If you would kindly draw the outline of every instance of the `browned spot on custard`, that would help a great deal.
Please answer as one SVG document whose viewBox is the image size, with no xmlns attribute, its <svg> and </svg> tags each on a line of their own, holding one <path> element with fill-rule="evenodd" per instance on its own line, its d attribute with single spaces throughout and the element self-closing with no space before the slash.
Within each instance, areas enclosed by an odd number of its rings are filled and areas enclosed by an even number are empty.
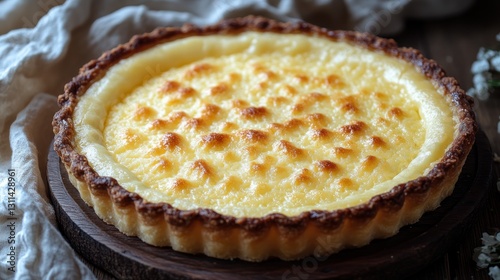
<svg viewBox="0 0 500 280">
<path fill-rule="evenodd" d="M 385 118 L 380 117 L 378 118 L 377 118 L 375 122 L 377 126 L 378 125 L 383 126 L 388 126 L 390 123 L 390 121 Z"/>
<path fill-rule="evenodd" d="M 370 155 L 369 154 L 362 162 L 362 167 L 364 171 L 371 171 L 377 166 L 378 162 L 378 161 L 377 157 Z"/>
<path fill-rule="evenodd" d="M 201 63 L 193 66 L 190 70 L 195 73 L 199 73 L 207 71 L 213 69 L 213 66 L 211 64 L 205 63 Z"/>
<path fill-rule="evenodd" d="M 386 143 L 385 142 L 381 137 L 377 136 L 371 136 L 369 140 L 370 145 L 375 148 L 377 148 L 385 146 Z"/>
<path fill-rule="evenodd" d="M 173 165 L 171 161 L 170 161 L 164 157 L 160 157 L 158 161 L 156 166 L 158 170 L 165 171 L 169 170 L 172 166 Z"/>
<path fill-rule="evenodd" d="M 339 179 L 338 184 L 341 187 L 339 188 L 346 189 L 351 188 L 354 184 L 354 182 L 349 178 L 344 177 Z"/>
<path fill-rule="evenodd" d="M 339 169 L 337 165 L 331 161 L 327 160 L 320 160 L 322 161 L 317 161 L 315 164 L 318 169 L 322 172 L 327 173 L 331 173 L 335 172 Z"/>
<path fill-rule="evenodd" d="M 180 135 L 176 133 L 172 132 L 168 132 L 161 137 L 160 144 L 163 147 L 171 150 L 179 146 L 180 148 L 182 139 Z"/>
<path fill-rule="evenodd" d="M 348 148 L 340 147 L 334 147 L 333 150 L 334 155 L 341 158 L 344 158 L 348 156 L 353 153 L 353 150 Z"/>
<path fill-rule="evenodd" d="M 303 184 L 312 182 L 313 180 L 312 172 L 308 169 L 304 168 L 295 176 L 294 181 L 295 184 Z"/>
<path fill-rule="evenodd" d="M 336 88 L 344 86 L 344 82 L 342 80 L 338 75 L 332 74 L 326 77 L 324 81 L 327 86 L 331 87 Z"/>
<path fill-rule="evenodd" d="M 220 83 L 215 86 L 211 88 L 210 89 L 210 95 L 216 96 L 214 95 L 220 95 L 228 92 L 229 90 L 229 86 L 225 83 Z"/>
<path fill-rule="evenodd" d="M 260 71 L 259 76 L 260 76 L 267 80 L 273 80 L 277 78 L 279 76 L 276 73 L 270 70 L 263 70 L 265 71 Z"/>
<path fill-rule="evenodd" d="M 389 117 L 399 119 L 403 117 L 404 115 L 404 114 L 403 110 L 397 107 L 393 107 L 395 108 L 391 108 L 388 112 L 388 115 Z"/>
<path fill-rule="evenodd" d="M 290 95 L 294 95 L 298 92 L 297 91 L 294 87 L 287 84 L 287 85 L 284 86 L 284 88 L 287 94 Z"/>
<path fill-rule="evenodd" d="M 242 180 L 239 178 L 235 176 L 229 176 L 227 179 L 223 180 L 222 184 L 221 184 L 217 187 L 224 193 L 228 193 L 237 189 L 242 185 Z"/>
<path fill-rule="evenodd" d="M 309 81 L 309 77 L 305 75 L 301 74 L 298 74 L 294 76 L 295 78 L 296 79 L 297 79 L 299 83 L 305 83 Z"/>
<path fill-rule="evenodd" d="M 354 96 L 350 95 L 342 98 L 340 98 L 339 103 L 341 106 L 340 108 L 342 112 L 346 113 L 350 113 L 353 114 L 358 112 L 359 110 L 356 104 L 356 99 Z"/>
<path fill-rule="evenodd" d="M 405 143 L 406 141 L 406 139 L 404 137 L 400 136 L 396 136 L 394 139 L 394 143 L 399 144 Z"/>
<path fill-rule="evenodd" d="M 248 119 L 253 120 L 262 118 L 266 116 L 268 112 L 266 108 L 264 107 L 248 107 L 240 110 L 240 114 L 246 119 Z"/>
<path fill-rule="evenodd" d="M 367 126 L 364 122 L 360 121 L 356 121 L 352 123 L 347 125 L 345 125 L 340 127 L 340 131 L 342 134 L 346 134 L 353 135 L 358 134 L 364 130 Z"/>
<path fill-rule="evenodd" d="M 315 103 L 323 101 L 327 99 L 327 96 L 321 93 L 317 92 L 312 92 L 301 96 L 299 102 L 295 105 L 298 105 L 297 108 L 296 112 L 298 113 L 303 111 L 304 109 L 309 107 Z"/>
<path fill-rule="evenodd" d="M 278 97 L 270 97 L 267 99 L 267 103 L 269 106 L 276 107 L 285 104 L 289 102 L 289 99 L 285 97 L 281 96 L 276 96 Z"/>
<path fill-rule="evenodd" d="M 201 110 L 201 115 L 205 118 L 209 120 L 211 120 L 219 113 L 221 109 L 219 106 L 212 104 L 204 104 Z"/>
<path fill-rule="evenodd" d="M 296 103 L 292 108 L 292 113 L 296 115 L 301 113 L 305 110 L 306 106 L 304 104 L 300 103 Z"/>
<path fill-rule="evenodd" d="M 365 97 L 363 98 L 367 98 L 366 96 L 369 95 L 373 94 L 374 93 L 370 90 L 366 88 L 361 88 L 363 89 L 360 89 L 359 93 L 361 94 L 359 95 L 364 95 Z"/>
<path fill-rule="evenodd" d="M 276 164 L 277 160 L 276 157 L 271 156 L 267 155 L 266 155 L 263 160 L 263 163 L 268 165 L 272 165 Z"/>
<path fill-rule="evenodd" d="M 239 161 L 240 158 L 239 155 L 232 151 L 228 151 L 224 153 L 223 157 L 225 162 L 234 162 Z"/>
<path fill-rule="evenodd" d="M 232 122 L 223 122 L 221 126 L 221 131 L 224 132 L 231 132 L 237 129 L 238 129 L 238 125 Z"/>
<path fill-rule="evenodd" d="M 272 123 L 268 125 L 268 130 L 272 132 L 276 132 L 276 131 L 280 132 L 284 131 L 284 125 L 280 123 Z"/>
<path fill-rule="evenodd" d="M 354 103 L 350 102 L 346 103 L 341 106 L 341 111 L 345 112 L 346 113 L 355 113 L 359 111 L 359 110 Z"/>
<path fill-rule="evenodd" d="M 202 129 L 206 124 L 203 119 L 199 118 L 193 118 L 185 121 L 184 125 L 185 127 L 193 129 L 198 130 Z"/>
<path fill-rule="evenodd" d="M 289 132 L 300 128 L 300 127 L 304 125 L 304 122 L 298 119 L 294 118 L 291 119 L 282 124 L 280 123 L 272 123 L 269 125 L 269 129 L 274 132 L 274 131 L 283 132 Z"/>
<path fill-rule="evenodd" d="M 166 104 L 170 105 L 177 104 L 184 101 L 186 99 L 194 97 L 196 95 L 196 91 L 194 88 L 190 87 L 179 87 L 176 91 L 172 92 L 168 92 L 170 97 L 166 102 Z"/>
<path fill-rule="evenodd" d="M 295 147 L 291 142 L 284 140 L 280 140 L 277 145 L 278 150 L 282 152 L 286 155 L 292 158 L 297 158 L 303 156 L 304 153 L 302 149 Z"/>
<path fill-rule="evenodd" d="M 166 120 L 161 119 L 155 120 L 152 123 L 152 127 L 156 129 L 160 129 L 171 128 L 177 125 L 183 120 L 189 119 L 189 115 L 183 111 L 175 111 L 171 113 L 170 113 L 167 118 Z"/>
<path fill-rule="evenodd" d="M 289 167 L 283 166 L 275 165 L 277 166 L 271 166 L 269 169 L 268 173 L 270 177 L 276 180 L 284 179 L 290 176 L 291 171 Z"/>
<path fill-rule="evenodd" d="M 136 120 L 141 120 L 153 117 L 156 113 L 156 111 L 152 108 L 147 106 L 143 106 L 136 109 L 133 115 L 133 118 Z"/>
<path fill-rule="evenodd" d="M 382 102 L 378 104 L 376 104 L 379 111 L 384 111 L 386 110 L 388 106 L 387 107 L 387 103 L 383 102 Z"/>
<path fill-rule="evenodd" d="M 382 100 L 388 99 L 387 98 L 387 94 L 379 92 L 374 92 L 373 94 L 375 98 Z"/>
<path fill-rule="evenodd" d="M 172 121 L 177 123 L 184 119 L 189 117 L 189 115 L 183 111 L 175 111 L 171 113 L 170 113 L 168 118 Z"/>
<path fill-rule="evenodd" d="M 338 101 L 341 105 L 342 104 L 350 102 L 355 102 L 357 98 L 355 96 L 351 95 L 346 95 L 348 96 L 343 96 L 338 99 Z"/>
<path fill-rule="evenodd" d="M 187 188 L 190 186 L 190 182 L 188 180 L 181 178 L 175 178 L 172 183 L 171 187 L 175 190 L 179 191 Z"/>
<path fill-rule="evenodd" d="M 153 121 L 152 121 L 150 125 L 151 128 L 155 130 L 159 130 L 168 128 L 171 123 L 170 121 L 162 119 L 157 119 Z"/>
<path fill-rule="evenodd" d="M 271 190 L 271 188 L 268 184 L 264 183 L 258 183 L 253 190 L 253 195 L 263 195 L 267 193 Z"/>
<path fill-rule="evenodd" d="M 159 145 L 160 146 L 156 146 L 150 149 L 147 154 L 149 156 L 157 156 L 165 154 L 165 149 Z"/>
<path fill-rule="evenodd" d="M 328 140 L 332 138 L 333 136 L 333 132 L 325 128 L 320 128 L 322 129 L 312 129 L 311 134 L 312 138 L 316 140 Z"/>
<path fill-rule="evenodd" d="M 235 72 L 230 72 L 228 76 L 228 80 L 232 83 L 234 83 L 240 80 L 241 79 L 241 75 Z"/>
<path fill-rule="evenodd" d="M 209 133 L 211 134 L 201 136 L 202 142 L 206 148 L 221 148 L 227 145 L 230 141 L 230 136 L 226 134 L 220 133 Z"/>
<path fill-rule="evenodd" d="M 124 137 L 124 141 L 126 146 L 129 147 L 137 146 L 139 143 L 141 139 L 140 135 L 136 132 L 135 132 L 130 129 L 126 129 L 126 130 L 123 135 Z"/>
<path fill-rule="evenodd" d="M 213 173 L 212 169 L 205 160 L 197 160 L 193 162 L 190 167 L 191 169 L 192 170 L 197 173 L 198 176 L 202 178 L 207 178 L 213 175 Z"/>
<path fill-rule="evenodd" d="M 250 165 L 249 171 L 251 174 L 260 175 L 264 175 L 267 169 L 267 166 L 263 164 L 252 162 Z"/>
<path fill-rule="evenodd" d="M 260 150 L 256 145 L 250 145 L 248 146 L 243 148 L 243 151 L 250 160 L 252 160 L 256 158 L 261 152 L 261 148 Z"/>
<path fill-rule="evenodd" d="M 267 82 L 259 82 L 258 85 L 258 89 L 263 90 L 267 88 L 269 87 L 267 86 L 269 86 Z"/>
<path fill-rule="evenodd" d="M 320 113 L 313 113 L 305 116 L 306 121 L 311 125 L 313 126 L 320 127 L 326 126 L 328 122 L 328 118 L 324 115 Z"/>
<path fill-rule="evenodd" d="M 248 102 L 243 100 L 237 99 L 231 101 L 233 109 L 234 108 L 241 108 L 246 107 L 248 106 Z"/>
<path fill-rule="evenodd" d="M 183 99 L 191 97 L 195 95 L 196 91 L 194 88 L 190 87 L 182 87 L 178 89 L 179 98 Z"/>
<path fill-rule="evenodd" d="M 252 65 L 254 72 L 255 73 L 259 73 L 263 71 L 266 71 L 268 68 L 263 65 L 259 63 L 255 63 Z"/>
<path fill-rule="evenodd" d="M 206 73 L 213 71 L 214 67 L 213 65 L 206 63 L 201 63 L 199 64 L 194 65 L 188 70 L 187 70 L 184 76 L 184 77 L 189 79 L 201 74 Z"/>
<path fill-rule="evenodd" d="M 312 92 L 306 95 L 305 94 L 305 98 L 312 101 L 317 102 L 325 101 L 327 99 L 327 95 L 326 95 L 322 93 L 316 92 Z"/>
<path fill-rule="evenodd" d="M 293 130 L 297 129 L 304 124 L 301 120 L 294 118 L 292 118 L 284 123 L 284 127 L 288 130 Z"/>
<path fill-rule="evenodd" d="M 179 89 L 181 85 L 179 82 L 175 81 L 173 81 L 169 80 L 164 83 L 160 89 L 161 92 L 164 93 L 171 93 L 175 92 Z"/>
<path fill-rule="evenodd" d="M 240 136 L 242 140 L 248 143 L 264 143 L 268 138 L 268 133 L 263 131 L 257 130 L 253 130 L 249 129 L 251 130 L 243 130 L 238 132 L 238 136 Z"/>
</svg>

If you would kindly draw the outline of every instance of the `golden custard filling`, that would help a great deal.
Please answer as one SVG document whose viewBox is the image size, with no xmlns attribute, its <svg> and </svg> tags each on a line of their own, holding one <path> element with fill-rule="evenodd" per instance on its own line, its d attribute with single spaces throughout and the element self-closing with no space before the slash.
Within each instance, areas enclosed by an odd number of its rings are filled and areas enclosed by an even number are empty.
<svg viewBox="0 0 500 280">
<path fill-rule="evenodd" d="M 192 37 L 161 44 L 123 60 L 109 69 L 103 77 L 91 85 L 76 107 L 74 117 L 77 149 L 101 176 L 112 176 L 128 191 L 137 193 L 149 202 L 166 202 L 181 210 L 205 208 L 236 217 L 261 217 L 271 213 L 294 215 L 311 210 L 336 210 L 364 203 L 374 196 L 388 191 L 396 185 L 424 175 L 442 157 L 454 138 L 456 124 L 451 109 L 433 84 L 410 63 L 354 45 L 306 35 L 247 32 L 237 35 L 215 35 Z"/>
</svg>

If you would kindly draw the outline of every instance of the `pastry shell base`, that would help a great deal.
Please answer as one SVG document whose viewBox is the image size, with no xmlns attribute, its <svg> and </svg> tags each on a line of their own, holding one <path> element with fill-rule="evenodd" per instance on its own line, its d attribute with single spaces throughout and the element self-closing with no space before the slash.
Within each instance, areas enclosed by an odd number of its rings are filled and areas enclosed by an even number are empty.
<svg viewBox="0 0 500 280">
<path fill-rule="evenodd" d="M 197 27 L 188 24 L 180 28 L 159 28 L 151 33 L 133 37 L 131 41 L 106 53 L 82 67 L 79 75 L 66 85 L 64 94 L 57 99 L 62 109 L 56 113 L 53 122 L 55 137 L 54 147 L 67 170 L 71 181 L 87 204 L 93 207 L 98 216 L 129 236 L 137 236 L 145 242 L 157 246 L 171 246 L 174 250 L 190 253 L 201 253 L 213 257 L 227 259 L 237 258 L 249 261 L 260 261 L 273 257 L 285 260 L 293 260 L 312 255 L 319 258 L 327 256 L 345 248 L 364 246 L 374 239 L 390 237 L 396 234 L 401 227 L 416 222 L 426 212 L 437 208 L 442 200 L 451 194 L 469 152 L 473 146 L 476 128 L 471 98 L 467 97 L 455 79 L 446 76 L 445 72 L 433 61 L 425 58 L 416 50 L 398 47 L 394 41 L 356 32 L 344 31 L 331 31 L 301 22 L 291 23 L 281 23 L 258 17 L 249 17 L 227 20 L 211 26 Z M 79 154 L 75 148 L 72 114 L 81 94 L 110 67 L 122 59 L 158 44 L 195 35 L 235 34 L 247 31 L 312 34 L 340 41 L 347 41 L 371 50 L 376 50 L 412 63 L 438 87 L 442 87 L 453 106 L 452 110 L 460 121 L 457 135 L 444 157 L 426 175 L 392 188 L 389 192 L 378 195 L 358 206 L 332 211 L 308 211 L 296 216 L 273 214 L 255 218 L 244 218 L 222 215 L 210 209 L 180 210 L 166 203 L 148 203 L 140 195 L 126 191 L 114 178 L 100 176 L 91 167 L 84 156 Z"/>
</svg>

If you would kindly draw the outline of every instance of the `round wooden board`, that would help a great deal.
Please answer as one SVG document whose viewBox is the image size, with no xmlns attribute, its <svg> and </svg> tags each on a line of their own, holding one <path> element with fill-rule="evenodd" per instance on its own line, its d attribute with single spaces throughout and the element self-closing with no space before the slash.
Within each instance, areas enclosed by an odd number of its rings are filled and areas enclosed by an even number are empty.
<svg viewBox="0 0 500 280">
<path fill-rule="evenodd" d="M 113 226 L 104 223 L 81 199 L 78 192 L 69 181 L 67 174 L 56 153 L 50 148 L 47 172 L 51 198 L 55 208 L 58 222 L 61 230 L 75 250 L 91 263 L 120 279 L 295 279 L 363 279 L 400 278 L 409 276 L 443 255 L 468 228 L 481 205 L 491 184 L 492 170 L 492 158 L 489 143 L 483 132 L 479 132 L 473 149 L 463 169 L 453 194 L 442 202 L 439 208 L 424 215 L 418 223 L 402 228 L 396 236 L 383 240 L 377 240 L 365 247 L 345 250 L 326 259 L 318 259 L 310 257 L 297 261 L 284 261 L 273 259 L 258 263 L 254 263 L 237 260 L 221 260 L 200 255 L 192 255 L 176 252 L 169 248 L 162 248 L 151 246 L 134 237 L 128 237 L 121 233 Z"/>
</svg>

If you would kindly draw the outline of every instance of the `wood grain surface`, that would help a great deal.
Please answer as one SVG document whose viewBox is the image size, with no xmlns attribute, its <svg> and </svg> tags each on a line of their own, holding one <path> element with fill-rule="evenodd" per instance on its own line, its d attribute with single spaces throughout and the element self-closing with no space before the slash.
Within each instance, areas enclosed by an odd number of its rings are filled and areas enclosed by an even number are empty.
<svg viewBox="0 0 500 280">
<path fill-rule="evenodd" d="M 491 184 L 492 161 L 490 147 L 484 133 L 480 132 L 475 145 L 466 163 L 453 193 L 449 198 L 445 199 L 440 207 L 434 211 L 428 213 L 416 224 L 404 227 L 397 235 L 389 239 L 377 240 L 365 247 L 345 250 L 326 259 L 307 258 L 293 262 L 274 259 L 258 263 L 254 263 L 238 260 L 221 260 L 199 255 L 193 255 L 176 252 L 169 248 L 161 248 L 148 245 L 137 238 L 125 236 L 114 227 L 103 222 L 81 199 L 78 192 L 69 181 L 67 174 L 56 153 L 52 150 L 49 155 L 47 174 L 52 202 L 55 207 L 57 219 L 62 231 L 74 249 L 92 264 L 120 279 L 156 279 L 160 278 L 185 279 L 302 279 L 378 279 L 382 278 L 395 279 L 409 276 L 427 266 L 433 261 L 441 257 L 464 233 L 470 226 L 476 217 L 477 212 L 484 204 L 485 197 Z"/>
</svg>

